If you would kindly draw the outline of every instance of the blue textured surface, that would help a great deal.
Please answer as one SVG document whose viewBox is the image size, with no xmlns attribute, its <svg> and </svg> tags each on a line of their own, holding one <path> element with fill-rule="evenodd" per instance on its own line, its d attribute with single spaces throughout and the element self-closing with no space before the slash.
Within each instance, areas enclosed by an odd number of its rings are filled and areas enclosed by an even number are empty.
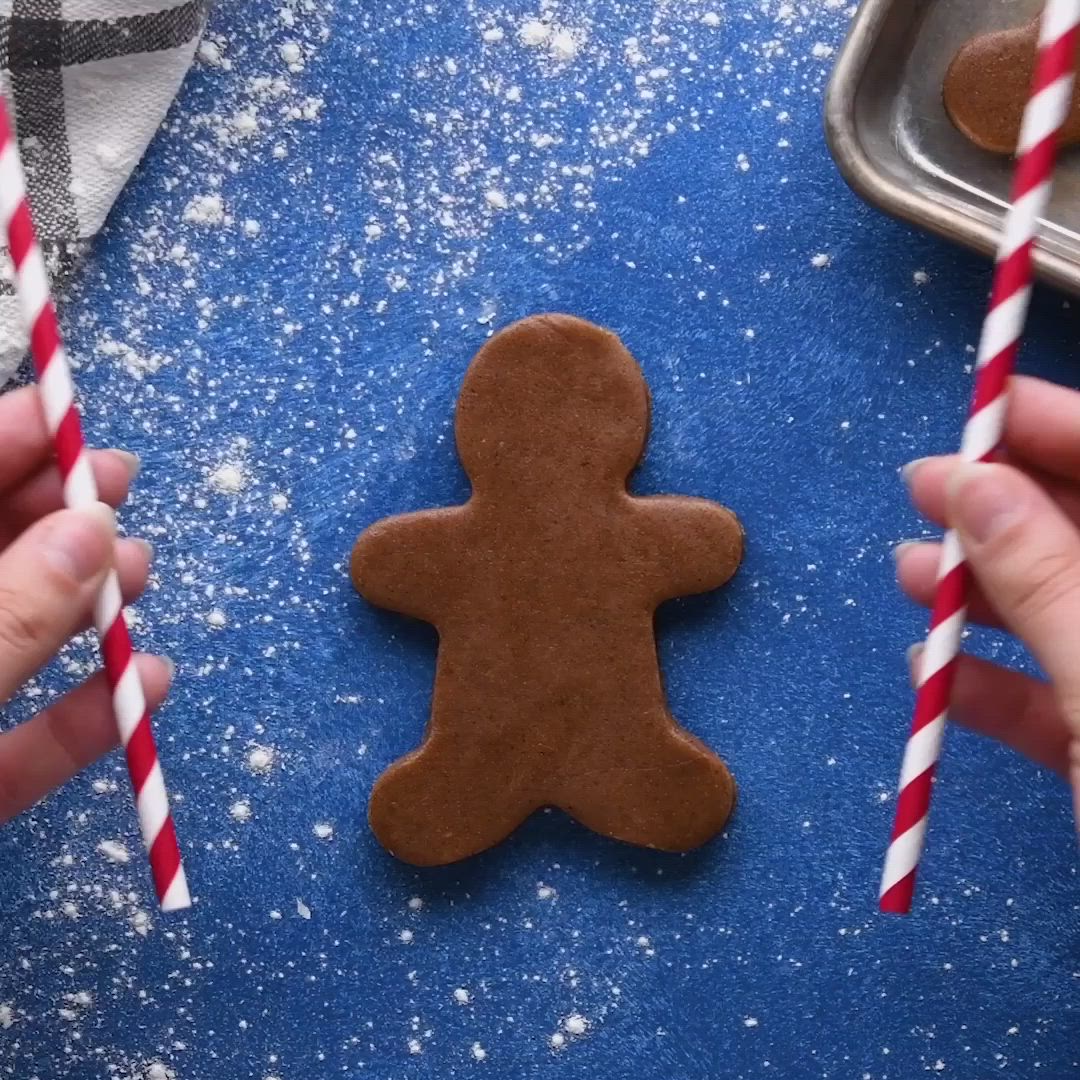
<svg viewBox="0 0 1080 1080">
<path fill-rule="evenodd" d="M 125 524 L 158 544 L 155 587 L 139 606 L 138 640 L 179 660 L 177 690 L 156 721 L 197 905 L 187 918 L 154 915 L 120 762 L 113 758 L 1 833 L 0 1077 L 214 1080 L 498 1076 L 905 1078 L 1060 1077 L 1078 1070 L 1076 849 L 1063 785 L 1004 751 L 959 732 L 949 735 L 917 911 L 909 920 L 879 918 L 874 900 L 910 699 L 902 656 L 924 621 L 892 588 L 891 545 L 920 532 L 896 473 L 907 459 L 956 444 L 988 275 L 985 264 L 883 219 L 850 196 L 830 163 L 820 131 L 821 92 L 848 16 L 831 3 L 567 3 L 548 14 L 588 39 L 562 64 L 516 38 L 531 9 L 473 3 L 300 6 L 290 27 L 270 0 L 242 0 L 215 12 L 209 49 L 113 218 L 65 319 L 95 439 L 139 450 L 146 464 Z M 660 619 L 660 647 L 674 713 L 727 758 L 742 790 L 729 835 L 691 858 L 657 857 L 595 838 L 556 814 L 540 815 L 498 850 L 454 869 L 417 873 L 382 853 L 363 823 L 375 776 L 420 737 L 435 655 L 430 631 L 369 610 L 353 595 L 343 568 L 355 534 L 383 514 L 455 501 L 466 494 L 447 429 L 461 373 L 491 328 L 541 308 L 571 311 L 615 328 L 644 365 L 655 398 L 655 430 L 636 488 L 716 497 L 742 515 L 750 545 L 740 576 L 716 597 L 673 605 Z M 1071 383 L 1076 322 L 1056 295 L 1036 302 L 1026 368 Z M 93 659 L 83 642 L 11 712 L 23 716 Z M 95 850 L 106 838 L 126 842 L 132 862 L 117 866 Z M 1014 660 L 1011 645 L 977 635 L 975 647 Z M 273 749 L 269 772 L 248 767 L 254 746 Z M 289 72 L 280 49 L 300 43 L 301 69 Z"/>
</svg>

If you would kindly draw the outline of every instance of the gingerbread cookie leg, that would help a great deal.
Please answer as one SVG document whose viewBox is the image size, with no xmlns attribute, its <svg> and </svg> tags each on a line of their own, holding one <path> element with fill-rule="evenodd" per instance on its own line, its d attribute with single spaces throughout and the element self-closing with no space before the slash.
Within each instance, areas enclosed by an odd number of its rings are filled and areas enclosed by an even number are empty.
<svg viewBox="0 0 1080 1080">
<path fill-rule="evenodd" d="M 376 781 L 369 807 L 369 823 L 379 842 L 396 857 L 416 866 L 436 866 L 455 862 L 490 848 L 510 834 L 539 805 L 534 802 L 508 797 L 505 774 L 491 775 L 491 747 L 469 746 L 467 737 L 447 747 L 432 739 L 415 752 L 398 760 Z M 477 780 L 490 775 L 491 790 Z"/>
<path fill-rule="evenodd" d="M 610 755 L 590 761 L 565 782 L 557 804 L 585 826 L 604 835 L 636 845 L 664 851 L 681 852 L 699 847 L 722 830 L 735 806 L 736 783 L 722 761 L 694 737 L 676 726 L 667 713 L 644 724 L 647 735 L 620 744 L 618 758 Z M 632 721 L 623 724 L 624 730 L 635 726 Z"/>
</svg>

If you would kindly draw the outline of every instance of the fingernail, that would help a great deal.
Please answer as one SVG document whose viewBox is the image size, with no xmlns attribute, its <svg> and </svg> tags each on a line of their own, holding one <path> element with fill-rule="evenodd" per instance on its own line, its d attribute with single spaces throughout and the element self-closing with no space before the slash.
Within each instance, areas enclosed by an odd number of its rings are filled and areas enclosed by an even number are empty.
<svg viewBox="0 0 1080 1080">
<path fill-rule="evenodd" d="M 1023 507 L 999 466 L 980 464 L 965 464 L 958 467 L 947 480 L 947 495 L 953 522 L 967 538 L 981 544 L 988 542 L 1014 524 L 1023 514 Z"/>
<path fill-rule="evenodd" d="M 97 575 L 107 563 L 116 529 L 115 515 L 112 509 L 103 503 L 97 502 L 86 507 L 66 512 L 46 531 L 42 541 L 42 553 L 45 559 L 61 573 L 79 582 L 87 581 Z"/>
<path fill-rule="evenodd" d="M 129 542 L 137 546 L 144 554 L 148 561 L 153 560 L 155 550 L 153 544 L 149 541 L 143 538 L 128 538 Z"/>
<path fill-rule="evenodd" d="M 169 657 L 163 656 L 159 658 L 167 667 L 169 680 L 171 683 L 176 671 L 176 663 Z"/>
<path fill-rule="evenodd" d="M 913 460 L 902 467 L 901 472 L 902 477 L 905 483 L 909 485 L 911 484 L 917 471 L 928 461 L 931 460 L 928 456 Z"/>
<path fill-rule="evenodd" d="M 129 451 L 117 448 L 113 448 L 109 452 L 121 458 L 123 461 L 128 471 L 130 479 L 134 480 L 139 475 L 142 466 L 141 459 L 135 454 Z"/>
<path fill-rule="evenodd" d="M 901 559 L 905 552 L 926 542 L 923 540 L 906 540 L 898 543 L 893 547 L 892 552 L 893 558 L 898 561 Z"/>
</svg>

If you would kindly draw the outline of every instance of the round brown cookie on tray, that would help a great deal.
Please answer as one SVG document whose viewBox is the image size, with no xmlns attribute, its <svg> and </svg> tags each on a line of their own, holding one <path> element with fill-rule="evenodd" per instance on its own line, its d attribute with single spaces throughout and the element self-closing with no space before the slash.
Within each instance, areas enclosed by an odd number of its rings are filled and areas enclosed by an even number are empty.
<svg viewBox="0 0 1080 1080">
<path fill-rule="evenodd" d="M 373 524 L 356 542 L 351 573 L 358 591 L 373 604 L 431 622 L 440 634 L 431 718 L 421 746 L 390 766 L 375 784 L 368 813 L 374 834 L 391 853 L 412 864 L 435 865 L 454 862 L 497 844 L 537 808 L 556 805 L 598 833 L 651 848 L 681 852 L 699 846 L 723 828 L 735 803 L 736 785 L 721 759 L 678 724 L 666 706 L 652 625 L 655 608 L 666 599 L 713 590 L 731 578 L 743 556 L 743 530 L 732 512 L 707 500 L 670 496 L 634 497 L 626 482 L 645 449 L 651 400 L 641 369 L 613 333 L 566 315 L 542 315 L 509 326 L 484 345 L 467 370 L 456 411 L 456 444 L 474 490 L 466 505 L 395 516 Z"/>
<path fill-rule="evenodd" d="M 945 107 L 953 123 L 974 144 L 992 153 L 1013 154 L 1017 148 L 1022 117 L 1031 86 L 1039 31 L 1039 16 L 1022 26 L 984 34 L 971 39 L 960 49 L 947 70 L 943 90 Z M 1062 145 L 1080 142 L 1080 94 L 1074 92 L 1071 112 L 1061 132 Z"/>
</svg>

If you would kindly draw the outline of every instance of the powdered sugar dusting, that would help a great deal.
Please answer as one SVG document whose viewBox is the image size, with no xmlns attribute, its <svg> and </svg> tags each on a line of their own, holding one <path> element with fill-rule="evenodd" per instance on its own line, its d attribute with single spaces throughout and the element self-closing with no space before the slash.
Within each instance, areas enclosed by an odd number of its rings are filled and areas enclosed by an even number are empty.
<svg viewBox="0 0 1080 1080">
<path fill-rule="evenodd" d="M 250 771 L 257 774 L 267 774 L 273 769 L 276 759 L 276 754 L 273 747 L 258 745 L 251 748 L 247 756 L 247 765 Z"/>
<path fill-rule="evenodd" d="M 149 595 L 137 605 L 140 646 L 177 656 L 177 690 L 155 720 L 198 904 L 187 917 L 157 914 L 120 758 L 113 758 L 7 830 L 8 948 L 0 964 L 0 1075 L 219 1080 L 360 1076 L 554 1075 L 576 1066 L 597 1072 L 687 1070 L 688 1010 L 707 1002 L 701 1062 L 722 1045 L 732 1075 L 892 1076 L 897 1068 L 980 1078 L 999 1071 L 1061 1070 L 1064 1022 L 1038 1019 L 1067 995 L 1055 980 L 1038 1008 L 1020 1006 L 1032 969 L 1022 939 L 1041 940 L 1033 904 L 1005 909 L 977 866 L 961 891 L 947 850 L 917 959 L 923 988 L 885 1037 L 840 1029 L 825 1041 L 805 1010 L 778 1008 L 773 987 L 837 1003 L 890 1001 L 887 930 L 865 917 L 865 881 L 891 773 L 866 781 L 903 680 L 877 628 L 891 531 L 810 497 L 805 462 L 863 507 L 855 465 L 876 476 L 885 454 L 865 444 L 881 413 L 913 417 L 896 455 L 930 441 L 929 386 L 947 387 L 948 330 L 923 317 L 944 271 L 934 250 L 897 248 L 896 264 L 857 282 L 875 319 L 895 298 L 924 329 L 882 342 L 858 369 L 831 370 L 821 358 L 854 333 L 839 301 L 885 222 L 850 196 L 827 161 L 820 128 L 821 96 L 847 20 L 847 6 L 819 0 L 425 5 L 286 0 L 215 13 L 187 86 L 65 310 L 92 436 L 140 449 L 147 464 L 122 523 L 159 550 Z M 349 579 L 351 546 L 362 527 L 387 514 L 464 498 L 467 485 L 453 457 L 452 402 L 468 355 L 505 320 L 539 308 L 574 310 L 622 326 L 656 393 L 655 432 L 639 485 L 721 498 L 745 515 L 752 544 L 740 579 L 687 622 L 662 623 L 661 648 L 674 713 L 729 760 L 745 794 L 728 837 L 685 859 L 630 849 L 543 814 L 500 850 L 451 868 L 416 869 L 380 849 L 365 821 L 375 777 L 419 741 L 430 704 L 434 636 L 360 603 Z M 785 671 L 778 636 L 804 632 L 820 650 L 839 621 L 860 652 L 845 702 L 819 672 Z M 98 667 L 89 633 L 31 687 L 26 707 L 47 702 Z M 960 1020 L 945 979 L 970 989 L 977 974 L 991 990 Z M 802 777 L 820 766 L 836 799 L 812 801 Z M 780 707 L 761 685 L 775 671 L 798 706 Z M 854 590 L 851 565 L 873 566 L 876 594 Z M 837 406 L 801 396 L 814 379 L 828 384 Z M 795 345 L 778 335 L 795 323 L 807 331 Z M 866 823 L 842 812 L 861 799 Z M 922 373 L 921 389 L 891 380 Z"/>
<path fill-rule="evenodd" d="M 130 853 L 124 844 L 118 841 L 112 840 L 102 840 L 98 845 L 98 850 L 100 854 L 113 863 L 124 864 L 130 862 Z"/>
</svg>

